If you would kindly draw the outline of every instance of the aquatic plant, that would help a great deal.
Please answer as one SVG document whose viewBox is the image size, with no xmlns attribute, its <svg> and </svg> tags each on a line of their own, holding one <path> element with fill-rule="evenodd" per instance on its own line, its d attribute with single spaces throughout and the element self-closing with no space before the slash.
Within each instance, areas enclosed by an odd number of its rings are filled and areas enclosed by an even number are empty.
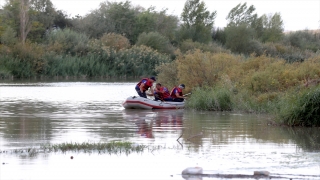
<svg viewBox="0 0 320 180">
<path fill-rule="evenodd" d="M 69 151 L 86 152 L 90 152 L 96 151 L 99 153 L 119 154 L 124 153 L 128 155 L 129 154 L 133 152 L 143 152 L 147 146 L 143 145 L 137 145 L 130 142 L 121 142 L 111 141 L 113 142 L 105 143 L 100 142 L 98 143 L 94 143 L 88 142 L 78 143 L 74 142 L 57 144 L 49 145 L 45 145 L 40 148 L 46 152 L 60 152 L 58 151 L 65 152 Z"/>
<path fill-rule="evenodd" d="M 124 153 L 124 154 L 128 155 L 132 153 L 140 153 L 145 151 L 146 150 L 153 151 L 157 149 L 160 149 L 160 147 L 151 147 L 144 145 L 139 145 L 129 142 L 124 142 L 110 141 L 112 142 L 105 143 L 101 142 L 97 143 L 93 142 L 85 142 L 81 143 L 73 142 L 67 142 L 59 144 L 49 144 L 43 145 L 38 148 L 31 147 L 18 149 L 14 149 L 9 151 L 7 150 L 0 150 L 0 153 L 11 153 L 26 156 L 32 157 L 38 155 L 36 154 L 43 153 L 60 152 L 65 153 L 71 151 L 71 152 L 88 153 L 93 153 L 95 152 L 101 154 L 107 153 L 111 155 L 114 154 L 120 154 Z"/>
</svg>

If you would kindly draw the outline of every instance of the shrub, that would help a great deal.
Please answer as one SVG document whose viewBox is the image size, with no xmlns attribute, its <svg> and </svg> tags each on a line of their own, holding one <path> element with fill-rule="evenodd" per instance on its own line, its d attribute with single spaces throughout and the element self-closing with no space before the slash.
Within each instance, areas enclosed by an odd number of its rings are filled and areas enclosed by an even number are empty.
<svg viewBox="0 0 320 180">
<path fill-rule="evenodd" d="M 11 46 L 18 42 L 18 39 L 16 37 L 17 33 L 15 32 L 13 28 L 9 27 L 8 26 L 2 34 L 1 33 L 0 40 L 1 44 L 5 44 L 9 46 Z"/>
<path fill-rule="evenodd" d="M 168 38 L 164 36 L 157 32 L 151 32 L 149 33 L 144 33 L 140 34 L 136 43 L 136 46 L 140 46 L 142 45 L 147 46 L 159 52 L 160 53 L 164 53 L 168 55 L 173 55 L 174 51 L 173 47 L 170 43 Z"/>
<path fill-rule="evenodd" d="M 230 50 L 228 50 L 224 48 L 220 45 L 216 43 L 212 43 L 206 44 L 198 42 L 194 42 L 190 39 L 183 41 L 180 46 L 180 48 L 181 52 L 186 53 L 188 51 L 193 51 L 197 49 L 199 49 L 204 52 L 221 53 L 231 53 Z"/>
<path fill-rule="evenodd" d="M 109 34 L 105 34 L 100 38 L 102 49 L 112 48 L 118 51 L 121 49 L 128 49 L 130 47 L 130 43 L 128 39 L 125 37 L 119 34 L 113 33 L 107 33 Z"/>
<path fill-rule="evenodd" d="M 2 55 L 0 59 L 0 63 L 2 64 L 3 68 L 10 72 L 14 77 L 19 78 L 27 78 L 31 77 L 36 76 L 37 73 L 41 73 L 42 72 L 45 65 L 45 61 L 43 57 L 45 53 L 43 46 L 36 44 L 32 44 L 28 42 L 24 45 L 20 43 L 16 44 L 11 48 L 2 48 L 6 55 Z"/>
<path fill-rule="evenodd" d="M 255 32 L 252 28 L 248 28 L 244 23 L 243 25 L 235 26 L 230 26 L 225 29 L 226 37 L 226 41 L 225 46 L 233 52 L 238 53 L 248 54 L 252 53 L 249 48 L 255 33 Z"/>
<path fill-rule="evenodd" d="M 60 54 L 83 55 L 87 53 L 88 49 L 88 45 L 89 39 L 85 34 L 78 33 L 67 28 L 62 30 L 58 29 L 59 30 L 54 30 L 49 34 L 47 38 L 48 42 L 48 50 L 51 51 L 55 52 L 59 54 Z"/>
<path fill-rule="evenodd" d="M 179 84 L 178 75 L 177 77 L 178 72 L 177 68 L 177 64 L 174 60 L 173 62 L 164 63 L 156 67 L 157 79 L 158 77 L 157 81 L 161 83 L 163 85 L 171 89 Z"/>
<path fill-rule="evenodd" d="M 114 63 L 114 67 L 113 71 L 118 73 L 119 74 L 124 75 L 129 74 L 133 76 L 135 76 L 156 75 L 156 74 L 155 70 L 157 66 L 162 65 L 160 64 L 171 62 L 170 58 L 169 57 L 154 50 L 148 47 L 144 46 L 133 46 L 132 48 L 128 49 L 120 50 L 115 58 Z"/>
<path fill-rule="evenodd" d="M 233 74 L 230 72 L 233 67 L 239 66 L 239 62 L 236 56 L 229 54 L 221 53 L 217 53 L 201 52 L 200 50 L 196 50 L 196 51 L 188 53 L 184 55 L 179 55 L 176 60 L 178 73 L 178 78 L 180 82 L 184 82 L 187 86 L 187 90 L 188 88 L 192 89 L 194 87 L 208 86 L 213 87 L 220 79 L 224 74 Z"/>
</svg>

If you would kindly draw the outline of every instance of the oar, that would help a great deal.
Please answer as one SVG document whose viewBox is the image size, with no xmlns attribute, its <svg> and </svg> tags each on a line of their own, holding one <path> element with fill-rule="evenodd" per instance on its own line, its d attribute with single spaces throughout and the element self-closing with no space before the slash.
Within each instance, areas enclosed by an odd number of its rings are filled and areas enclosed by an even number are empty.
<svg viewBox="0 0 320 180">
<path fill-rule="evenodd" d="M 193 94 L 191 92 L 189 93 L 183 95 L 183 96 L 187 96 Z"/>
</svg>

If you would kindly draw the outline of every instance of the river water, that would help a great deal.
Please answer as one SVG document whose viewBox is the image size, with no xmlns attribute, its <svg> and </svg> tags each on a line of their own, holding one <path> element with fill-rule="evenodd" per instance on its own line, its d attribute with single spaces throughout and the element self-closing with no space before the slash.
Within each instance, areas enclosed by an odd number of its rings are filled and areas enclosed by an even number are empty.
<svg viewBox="0 0 320 180">
<path fill-rule="evenodd" d="M 269 171 L 271 176 L 282 177 L 278 179 L 320 179 L 320 133 L 319 128 L 301 128 L 277 127 L 268 125 L 268 115 L 246 114 L 231 112 L 202 112 L 190 110 L 125 110 L 121 105 L 125 98 L 132 95 L 136 95 L 133 82 L 80 81 L 76 82 L 11 82 L 0 82 L 0 180 L 69 179 L 92 179 L 119 179 L 178 180 L 189 179 L 181 175 L 182 170 L 188 167 L 202 167 L 205 174 L 233 174 L 252 175 L 254 171 Z M 147 150 L 141 153 L 120 154 L 73 152 L 60 152 L 40 153 L 31 157 L 25 153 L 15 153 L 14 149 L 37 148 L 46 144 L 76 143 L 91 142 L 97 142 L 126 141 L 141 145 L 153 146 L 153 150 Z M 193 177 L 193 179 L 223 179 L 220 177 Z"/>
</svg>

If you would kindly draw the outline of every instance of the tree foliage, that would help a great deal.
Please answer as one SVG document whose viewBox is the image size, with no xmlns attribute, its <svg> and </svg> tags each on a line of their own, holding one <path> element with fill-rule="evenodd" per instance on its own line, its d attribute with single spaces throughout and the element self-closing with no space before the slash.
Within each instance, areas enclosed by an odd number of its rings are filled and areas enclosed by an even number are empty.
<svg viewBox="0 0 320 180">
<path fill-rule="evenodd" d="M 4 44 L 8 46 L 11 46 L 15 44 L 18 41 L 16 37 L 17 37 L 16 32 L 11 27 L 7 27 L 3 33 L 2 33 L 0 37 L 0 41 L 3 45 Z"/>
<path fill-rule="evenodd" d="M 66 24 L 70 25 L 70 23 L 67 23 L 66 16 L 62 15 L 61 11 L 57 12 L 50 0 L 8 0 L 3 8 L 3 12 L 2 16 L 6 18 L 6 23 L 5 21 L 6 26 L 9 26 L 16 31 L 18 36 L 23 42 L 27 39 L 32 42 L 38 42 L 36 43 L 43 42 L 46 31 L 52 29 L 56 22 L 60 27 L 66 27 L 62 24 Z M 65 21 L 65 23 L 60 22 Z"/>
<path fill-rule="evenodd" d="M 142 33 L 157 32 L 167 37 L 171 41 L 175 39 L 175 33 L 177 29 L 178 22 L 178 18 L 177 16 L 167 15 L 167 10 L 163 10 L 159 12 L 155 12 L 154 7 L 152 7 L 142 12 L 137 15 L 137 19 L 135 29 L 136 38 Z"/>
<path fill-rule="evenodd" d="M 240 2 L 236 7 L 232 8 L 227 17 L 228 22 L 227 26 L 239 26 L 243 24 L 250 26 L 255 22 L 257 18 L 257 14 L 255 12 L 254 14 L 255 8 L 253 5 L 247 7 L 247 3 L 241 4 Z"/>
<path fill-rule="evenodd" d="M 82 33 L 78 33 L 70 29 L 66 28 L 67 29 L 59 30 L 55 30 L 51 32 L 50 33 L 47 38 L 48 48 L 51 51 L 53 51 L 57 53 L 69 54 L 74 55 L 82 55 L 87 53 L 88 49 L 88 45 L 89 39 L 86 35 Z"/>
<path fill-rule="evenodd" d="M 249 27 L 248 28 L 246 24 L 241 24 L 243 25 L 235 26 L 230 26 L 225 29 L 226 33 L 226 41 L 225 46 L 233 52 L 240 53 L 248 54 L 250 51 L 249 49 L 250 45 L 251 41 L 252 42 L 255 35 L 254 29 L 253 29 Z"/>
<path fill-rule="evenodd" d="M 312 52 L 316 52 L 319 51 L 320 47 L 320 35 L 319 33 L 307 30 L 302 30 L 304 31 L 300 31 L 292 32 L 286 35 L 285 39 L 285 43 L 289 44 L 290 45 L 303 50 L 307 50 L 308 49 L 314 51 Z"/>
<path fill-rule="evenodd" d="M 276 13 L 273 15 L 269 14 L 268 16 L 264 14 L 258 19 L 261 19 L 262 25 L 262 31 L 259 33 L 258 38 L 260 38 L 262 42 L 279 42 L 283 37 L 283 29 L 284 31 L 283 25 L 283 21 L 281 17 L 280 13 Z"/>
<path fill-rule="evenodd" d="M 107 20 L 112 20 L 108 25 L 112 28 L 114 33 L 121 34 L 125 36 L 131 41 L 133 40 L 133 31 L 135 23 L 136 17 L 136 12 L 129 1 L 116 3 L 118 2 L 112 2 L 112 3 L 107 1 L 100 4 L 100 9 L 99 9 L 103 15 L 109 19 Z"/>
<path fill-rule="evenodd" d="M 193 41 L 197 41 L 203 43 L 208 43 L 211 39 L 211 34 L 215 18 L 216 18 L 216 11 L 212 12 L 208 11 L 204 2 L 200 2 L 200 0 L 187 0 L 184 6 L 183 11 L 181 15 L 182 22 L 181 29 L 179 33 L 181 34 L 180 39 L 181 41 L 187 39 L 192 39 Z"/>
</svg>

